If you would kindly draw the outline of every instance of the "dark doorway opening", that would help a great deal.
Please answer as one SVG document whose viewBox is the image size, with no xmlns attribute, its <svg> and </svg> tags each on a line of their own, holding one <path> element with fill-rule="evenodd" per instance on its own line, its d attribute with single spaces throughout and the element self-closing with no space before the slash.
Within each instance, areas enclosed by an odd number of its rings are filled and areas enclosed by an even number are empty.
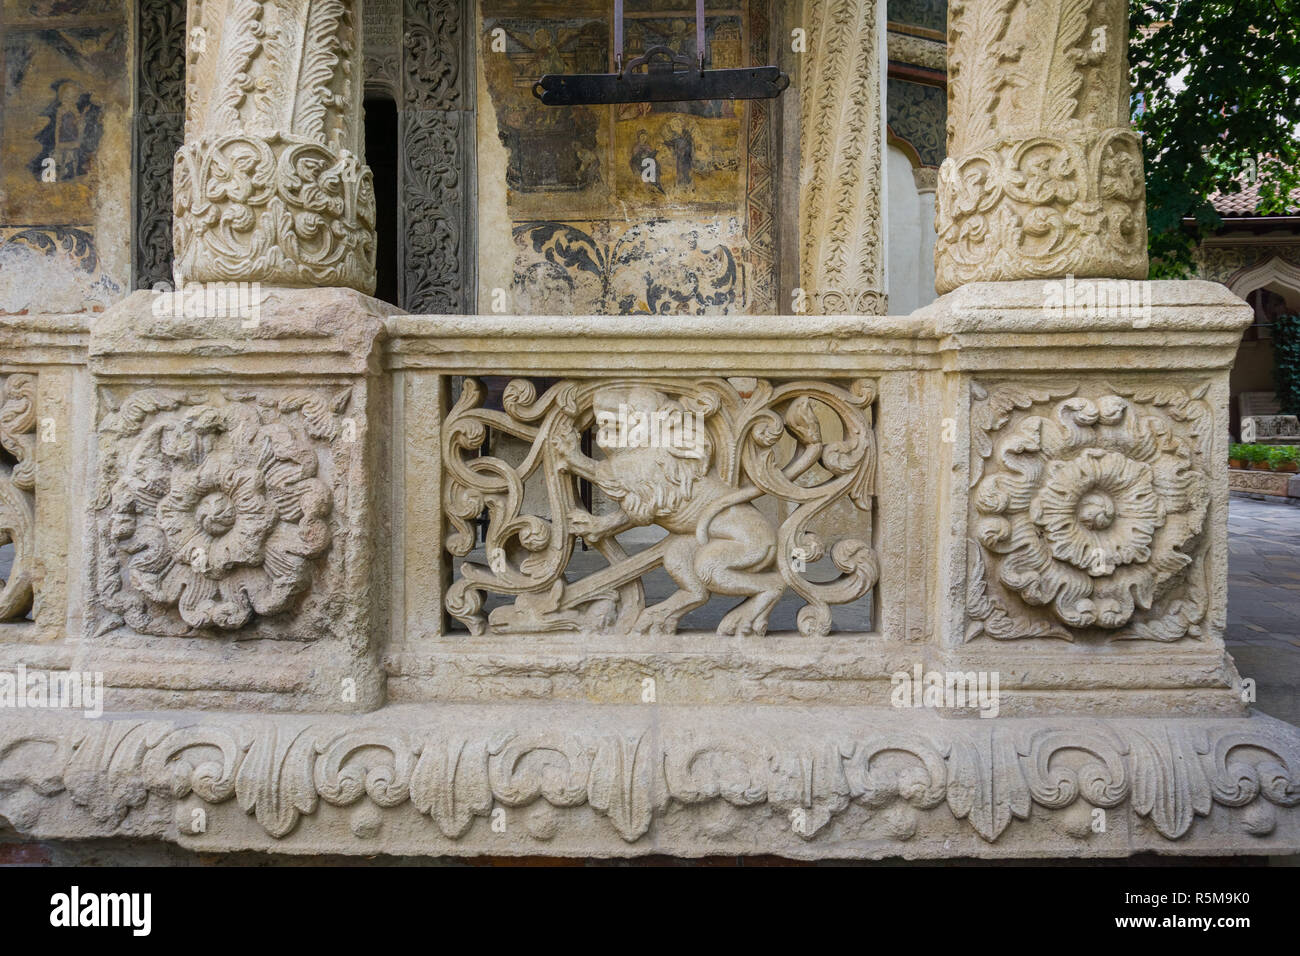
<svg viewBox="0 0 1300 956">
<path fill-rule="evenodd" d="M 398 183 L 399 141 L 397 109 L 393 100 L 387 97 L 374 96 L 365 98 L 365 144 L 367 163 L 373 172 L 376 204 L 376 227 L 377 237 L 376 258 L 377 280 L 375 297 L 399 306 L 398 237 Z"/>
</svg>

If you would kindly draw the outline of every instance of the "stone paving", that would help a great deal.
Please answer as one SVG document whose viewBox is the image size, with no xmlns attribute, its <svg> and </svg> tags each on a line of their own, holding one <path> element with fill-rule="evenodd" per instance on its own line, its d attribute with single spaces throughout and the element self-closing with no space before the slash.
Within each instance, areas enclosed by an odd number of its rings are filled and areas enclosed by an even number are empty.
<svg viewBox="0 0 1300 956">
<path fill-rule="evenodd" d="M 1300 724 L 1300 508 L 1233 496 L 1229 509 L 1229 600 L 1226 642 L 1242 676 L 1256 680 L 1258 709 L 1294 724 Z"/>
</svg>

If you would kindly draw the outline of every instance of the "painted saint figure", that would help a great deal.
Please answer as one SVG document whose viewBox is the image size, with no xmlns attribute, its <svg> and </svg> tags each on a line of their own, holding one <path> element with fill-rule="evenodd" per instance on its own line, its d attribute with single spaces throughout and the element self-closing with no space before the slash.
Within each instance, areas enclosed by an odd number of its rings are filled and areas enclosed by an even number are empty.
<svg viewBox="0 0 1300 956">
<path fill-rule="evenodd" d="M 55 94 L 53 100 L 43 112 L 49 121 L 35 138 L 43 149 L 29 165 L 29 169 L 38 180 L 46 175 L 47 160 L 53 160 L 56 181 L 67 182 L 86 176 L 90 170 L 90 162 L 98 146 L 101 133 L 100 107 L 93 103 L 90 93 L 81 91 L 74 82 L 61 80 L 50 85 Z"/>
<path fill-rule="evenodd" d="M 666 125 L 664 143 L 672 152 L 675 161 L 676 177 L 676 185 L 681 188 L 690 188 L 692 184 L 695 144 L 691 130 L 679 119 L 674 119 Z"/>
<path fill-rule="evenodd" d="M 638 131 L 636 143 L 633 148 L 630 159 L 630 165 L 634 173 L 645 182 L 660 192 L 665 192 L 660 182 L 659 167 L 657 156 L 658 150 L 651 145 L 648 131 L 643 128 Z"/>
</svg>

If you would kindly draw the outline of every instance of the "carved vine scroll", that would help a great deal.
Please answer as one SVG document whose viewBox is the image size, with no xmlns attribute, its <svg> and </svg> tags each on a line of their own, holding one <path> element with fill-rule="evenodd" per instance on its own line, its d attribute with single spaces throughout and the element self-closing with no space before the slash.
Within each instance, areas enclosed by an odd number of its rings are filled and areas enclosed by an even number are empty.
<svg viewBox="0 0 1300 956">
<path fill-rule="evenodd" d="M 22 618 L 32 609 L 35 511 L 34 493 L 35 487 L 36 377 L 28 374 L 14 374 L 0 381 L 0 520 L 0 545 L 12 544 L 13 550 L 12 562 L 6 577 L 0 580 L 0 621 Z"/>
<path fill-rule="evenodd" d="M 452 529 L 445 546 L 454 556 L 467 557 L 476 545 L 475 521 L 486 512 L 485 564 L 466 559 L 447 595 L 446 608 L 473 633 L 579 630 L 671 634 L 685 615 L 717 594 L 745 598 L 718 626 L 718 634 L 765 634 L 772 608 L 788 589 L 806 602 L 796 617 L 802 635 L 825 635 L 831 627 L 830 605 L 853 602 L 868 593 L 877 580 L 877 558 L 869 542 L 847 534 L 828 544 L 813 526 L 837 503 L 847 502 L 865 517 L 871 510 L 876 456 L 871 410 L 876 393 L 874 382 L 858 379 L 845 387 L 819 382 L 745 382 L 744 394 L 729 380 L 638 379 L 559 382 L 539 397 L 531 381 L 515 380 L 506 388 L 501 411 L 484 407 L 485 389 L 469 379 L 442 430 L 447 476 L 444 501 Z M 572 582 L 564 576 L 579 536 L 601 553 L 609 566 Z M 679 590 L 664 601 L 647 607 L 641 577 L 662 566 Z M 615 536 L 626 529 L 652 525 L 667 533 L 660 541 L 630 555 Z M 494 431 L 526 442 L 528 452 L 516 466 L 493 454 L 488 438 Z M 615 507 L 613 514 L 595 514 L 580 505 L 578 478 L 591 482 Z M 536 474 L 545 485 L 546 515 L 528 513 L 524 484 Z M 839 574 L 832 582 L 810 581 L 804 570 L 828 553 Z M 483 614 L 485 592 L 514 596 L 513 603 Z M 594 429 L 596 458 L 583 452 L 579 434 Z M 776 509 L 756 506 L 763 497 L 783 503 Z"/>
</svg>

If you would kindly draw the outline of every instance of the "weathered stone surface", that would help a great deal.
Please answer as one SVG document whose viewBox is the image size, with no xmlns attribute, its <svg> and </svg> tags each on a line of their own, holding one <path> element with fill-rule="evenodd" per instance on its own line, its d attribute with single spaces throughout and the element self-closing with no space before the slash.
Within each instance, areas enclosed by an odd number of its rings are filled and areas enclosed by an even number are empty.
<svg viewBox="0 0 1300 956">
<path fill-rule="evenodd" d="M 194 0 L 190 9 L 187 131 L 176 178 L 178 270 L 190 284 L 173 296 L 136 293 L 96 319 L 8 316 L 0 324 L 0 533 L 16 543 L 0 596 L 0 816 L 41 838 L 148 837 L 213 851 L 595 855 L 778 853 L 800 858 L 1283 854 L 1300 848 L 1300 730 L 1249 712 L 1246 688 L 1225 648 L 1228 370 L 1251 309 L 1209 282 L 1124 282 L 1141 274 L 1141 169 L 1124 118 L 1122 5 L 1050 2 L 1055 30 L 1021 3 L 986 0 L 953 5 L 954 135 L 944 180 L 942 299 L 908 317 L 882 317 L 879 76 L 882 11 L 875 3 L 811 3 L 802 75 L 801 277 L 820 316 L 625 316 L 401 315 L 353 290 L 373 281 L 373 198 L 361 159 L 359 6 L 345 0 Z M 637 180 L 630 164 L 575 151 L 573 168 L 520 167 L 520 150 L 556 132 L 521 120 L 516 77 L 598 56 L 604 27 L 522 34 L 523 4 L 494 11 L 520 50 L 484 69 L 479 130 L 518 136 L 480 168 L 480 220 L 500 228 L 476 254 L 513 291 L 519 249 L 541 257 L 535 306 L 579 272 L 590 311 L 738 311 L 773 274 L 769 114 L 605 113 L 607 145 L 652 126 L 677 162 L 661 179 Z M 375 75 L 404 94 L 403 134 L 430 147 L 398 185 L 430 212 L 403 268 L 421 300 L 458 308 L 468 301 L 474 252 L 462 243 L 467 109 L 457 3 L 402 4 L 406 52 Z M 524 212 L 559 185 L 584 202 L 597 172 L 642 193 L 675 192 L 682 216 L 621 224 Z M 765 57 L 766 13 L 746 3 L 710 25 L 715 65 Z M 749 131 L 745 164 L 691 150 L 690 117 Z M 104 691 L 76 716 L 66 702 L 29 691 L 79 675 Z M 722 224 L 705 181 L 750 183 Z M 709 238 L 725 228 L 749 247 L 726 255 Z M 641 17 L 638 43 L 662 28 Z"/>
<path fill-rule="evenodd" d="M 1147 274 L 1145 190 L 1140 142 L 1128 125 L 1130 92 L 1127 80 L 1127 7 L 1123 0 L 1052 0 L 1046 5 L 1007 0 L 963 0 L 950 4 L 948 154 L 941 167 L 937 195 L 936 288 L 942 294 L 966 282 L 1073 276 L 1143 279 Z"/>
<path fill-rule="evenodd" d="M 0 540 L 13 546 L 0 596 L 0 641 L 13 640 L 42 644 L 61 639 L 69 630 L 72 607 L 69 588 L 74 580 L 77 548 L 73 546 L 79 514 L 77 496 L 85 475 L 77 444 L 79 409 L 77 397 L 84 379 L 87 333 L 84 315 L 6 316 L 0 325 L 0 450 Z"/>
<path fill-rule="evenodd" d="M 1253 470 L 1229 469 L 1229 486 L 1230 490 L 1286 497 L 1290 494 L 1291 486 L 1296 476 L 1290 473 Z"/>
<path fill-rule="evenodd" d="M 356 8 L 353 0 L 190 0 L 187 23 L 185 144 L 176 155 L 174 183 L 175 270 L 178 282 L 253 280 L 282 285 L 347 286 L 371 293 L 375 284 L 375 200 L 372 173 L 365 165 L 361 110 L 363 77 Z"/>
<path fill-rule="evenodd" d="M 319 709 L 369 709 L 383 700 L 375 646 L 386 603 L 369 585 L 377 571 L 373 522 L 379 440 L 372 422 L 387 406 L 386 387 L 377 374 L 384 305 L 347 290 L 261 289 L 252 315 L 205 314 L 183 295 L 135 294 L 98 321 L 91 335 L 96 475 L 88 529 L 86 641 L 97 650 L 82 658 L 149 700 L 176 700 L 217 687 L 239 694 L 284 694 Z M 236 640 L 306 644 L 296 652 L 272 652 L 237 663 L 226 660 Z M 133 673 L 151 660 L 165 678 L 141 685 Z"/>
<path fill-rule="evenodd" d="M 1108 383 L 972 385 L 974 430 L 972 438 L 979 452 L 971 517 L 974 536 L 970 588 L 973 632 L 1001 640 L 1029 637 L 1075 638 L 1086 633 L 1108 640 L 1141 638 L 1168 641 L 1197 636 L 1208 609 L 1207 565 L 1199 549 L 1217 463 L 1207 455 L 1212 410 L 1204 400 L 1209 381 L 1190 391 L 1174 386 L 1111 387 Z M 1007 599 L 1047 611 L 1007 614 Z"/>
<path fill-rule="evenodd" d="M 863 709 L 591 707 L 391 707 L 371 718 L 275 717 L 253 714 L 109 717 L 99 721 L 10 719 L 0 723 L 0 812 L 23 831 L 45 838 L 152 836 L 200 850 L 273 849 L 280 852 L 609 856 L 777 853 L 796 858 L 1122 856 L 1141 851 L 1194 855 L 1286 853 L 1300 845 L 1300 732 L 1266 716 L 1235 720 L 1067 719 L 956 721 Z"/>
</svg>

